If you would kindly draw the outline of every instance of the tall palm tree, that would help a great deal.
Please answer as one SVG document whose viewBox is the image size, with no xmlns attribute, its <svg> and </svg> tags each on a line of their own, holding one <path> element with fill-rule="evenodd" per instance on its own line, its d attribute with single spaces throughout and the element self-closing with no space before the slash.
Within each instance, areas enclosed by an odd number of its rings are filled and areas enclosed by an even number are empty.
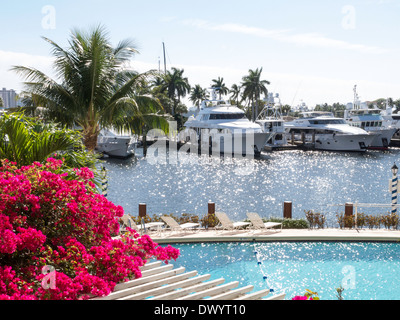
<svg viewBox="0 0 400 320">
<path fill-rule="evenodd" d="M 229 89 L 229 93 L 231 93 L 231 99 L 234 99 L 236 101 L 236 105 L 239 106 L 239 101 L 240 93 L 242 88 L 236 84 L 233 84 L 230 90 Z"/>
<path fill-rule="evenodd" d="M 215 88 L 215 91 L 219 94 L 219 98 L 221 101 L 221 95 L 224 94 L 228 94 L 229 90 L 226 86 L 224 82 L 224 79 L 220 77 L 216 78 L 218 79 L 214 79 L 212 80 L 213 84 L 210 86 L 213 88 Z"/>
<path fill-rule="evenodd" d="M 249 75 L 242 77 L 242 86 L 244 90 L 243 93 L 243 97 L 251 101 L 252 107 L 252 119 L 254 122 L 258 114 L 258 102 L 260 98 L 261 94 L 267 95 L 268 93 L 266 86 L 270 84 L 270 82 L 266 80 L 261 80 L 262 68 L 258 69 L 254 70 L 249 69 Z M 255 106 L 255 111 L 254 109 Z"/>
<path fill-rule="evenodd" d="M 141 74 L 127 70 L 124 66 L 137 51 L 131 40 L 123 40 L 113 49 L 105 29 L 100 25 L 90 32 L 86 33 L 76 30 L 72 32 L 68 48 L 64 49 L 48 38 L 44 38 L 52 47 L 52 53 L 55 58 L 54 67 L 59 83 L 39 70 L 22 66 L 16 66 L 11 69 L 25 77 L 26 92 L 34 96 L 36 102 L 47 110 L 47 116 L 69 127 L 80 126 L 83 130 L 84 143 L 88 150 L 94 150 L 97 144 L 98 135 L 102 127 L 114 127 L 120 130 L 133 130 L 139 134 L 144 123 L 153 126 L 162 126 L 166 130 L 168 122 L 159 116 L 163 109 L 156 99 L 146 94 L 142 94 L 140 89 L 154 73 L 148 72 Z"/>
<path fill-rule="evenodd" d="M 175 110 L 179 103 L 181 97 L 185 97 L 190 91 L 190 87 L 188 79 L 183 76 L 184 69 L 178 69 L 172 66 L 172 71 L 168 71 L 162 75 L 162 85 L 160 86 L 160 90 L 166 92 L 168 97 L 173 100 L 172 115 L 175 115 Z"/>
<path fill-rule="evenodd" d="M 189 100 L 193 102 L 197 108 L 199 108 L 201 101 L 202 101 L 208 98 L 208 94 L 207 90 L 203 88 L 198 84 L 191 89 L 190 97 Z"/>
</svg>

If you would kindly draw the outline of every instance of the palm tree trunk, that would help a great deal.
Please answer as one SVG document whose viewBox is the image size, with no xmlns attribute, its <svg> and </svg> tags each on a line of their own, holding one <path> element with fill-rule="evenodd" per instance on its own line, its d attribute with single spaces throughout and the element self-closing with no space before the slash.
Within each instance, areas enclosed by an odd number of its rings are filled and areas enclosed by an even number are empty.
<svg viewBox="0 0 400 320">
<path fill-rule="evenodd" d="M 254 101 L 252 98 L 252 121 L 256 120 L 255 119 L 255 110 Z"/>
<path fill-rule="evenodd" d="M 98 125 L 95 130 L 93 127 L 85 128 L 83 132 L 83 140 L 84 144 L 88 151 L 94 151 L 97 146 L 97 142 L 99 133 L 100 131 Z"/>
<path fill-rule="evenodd" d="M 147 155 L 147 130 L 144 126 L 143 131 L 142 141 L 143 145 L 143 156 L 146 157 Z"/>
</svg>

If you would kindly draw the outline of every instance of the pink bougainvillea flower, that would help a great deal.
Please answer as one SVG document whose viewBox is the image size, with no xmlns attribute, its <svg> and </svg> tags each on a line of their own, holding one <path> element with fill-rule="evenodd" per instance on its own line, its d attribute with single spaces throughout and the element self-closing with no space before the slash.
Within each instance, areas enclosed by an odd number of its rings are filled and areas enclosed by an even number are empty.
<svg viewBox="0 0 400 320">
<path fill-rule="evenodd" d="M 78 169 L 62 172 L 62 161 L 50 158 L 43 164 L 37 163 L 19 168 L 14 164 L 5 159 L 0 167 L 0 300 L 31 300 L 35 299 L 64 300 L 86 299 L 90 297 L 108 295 L 114 288 L 117 283 L 141 277 L 140 267 L 153 258 L 167 262 L 178 257 L 180 251 L 170 246 L 160 247 L 148 235 L 141 236 L 130 228 L 126 234 L 117 239 L 112 238 L 120 233 L 118 219 L 124 215 L 123 208 L 115 205 L 97 192 L 93 183 L 94 174 L 89 168 Z M 56 271 L 51 275 L 55 281 L 55 288 L 44 288 L 41 281 L 50 275 L 44 272 L 49 265 Z"/>
</svg>

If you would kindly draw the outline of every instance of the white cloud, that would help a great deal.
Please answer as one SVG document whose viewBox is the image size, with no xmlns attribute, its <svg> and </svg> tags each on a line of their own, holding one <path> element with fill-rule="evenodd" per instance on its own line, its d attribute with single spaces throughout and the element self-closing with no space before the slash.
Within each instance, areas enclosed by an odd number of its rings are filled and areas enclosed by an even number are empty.
<svg viewBox="0 0 400 320">
<path fill-rule="evenodd" d="M 242 34 L 251 35 L 259 37 L 273 39 L 277 41 L 304 46 L 308 46 L 330 48 L 359 51 L 365 53 L 372 53 L 379 54 L 387 52 L 386 49 L 374 46 L 352 43 L 327 37 L 319 33 L 294 33 L 290 30 L 286 29 L 269 29 L 253 27 L 240 24 L 231 23 L 221 24 L 216 24 L 203 20 L 196 19 L 192 20 L 183 20 L 181 23 L 202 29 L 214 31 L 222 31 Z"/>
<path fill-rule="evenodd" d="M 19 91 L 23 90 L 23 83 L 24 79 L 20 78 L 15 72 L 9 70 L 14 66 L 23 66 L 35 68 L 51 76 L 52 74 L 52 68 L 53 58 L 49 57 L 36 55 L 32 55 L 24 53 L 17 52 L 5 51 L 0 50 L 0 86 Z"/>
</svg>

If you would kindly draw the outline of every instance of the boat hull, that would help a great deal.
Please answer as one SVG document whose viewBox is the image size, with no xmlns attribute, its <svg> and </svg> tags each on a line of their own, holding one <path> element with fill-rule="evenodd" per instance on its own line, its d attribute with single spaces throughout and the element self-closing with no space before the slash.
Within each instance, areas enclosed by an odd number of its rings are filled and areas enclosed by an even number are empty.
<svg viewBox="0 0 400 320">
<path fill-rule="evenodd" d="M 377 131 L 370 131 L 374 138 L 369 146 L 369 149 L 388 149 L 391 140 L 397 130 L 396 128 L 390 128 L 388 129 L 384 129 Z"/>
<path fill-rule="evenodd" d="M 208 145 L 211 149 L 212 153 L 244 155 L 259 155 L 267 141 L 274 135 L 271 133 L 258 132 L 260 133 L 232 134 L 211 134 L 208 141 L 202 141 L 202 145 L 204 148 L 204 144 Z"/>
<path fill-rule="evenodd" d="M 195 134 L 196 138 L 192 135 L 195 131 L 190 128 L 188 128 L 182 133 L 181 140 L 190 145 L 197 146 L 201 153 L 224 154 L 225 155 L 231 154 L 244 155 L 259 155 L 263 149 L 267 141 L 273 137 L 275 133 L 256 132 L 230 133 L 223 133 L 204 130 L 201 135 Z"/>
<path fill-rule="evenodd" d="M 336 151 L 364 152 L 365 152 L 372 142 L 375 136 L 368 134 L 339 134 L 341 133 L 333 134 L 304 134 L 303 136 L 300 134 L 294 134 L 293 137 L 290 131 L 287 137 L 288 140 L 301 141 L 301 143 L 310 145 L 313 148 L 317 150 Z"/>
<path fill-rule="evenodd" d="M 315 140 L 315 148 L 320 150 L 337 151 L 363 152 L 365 152 L 372 141 L 373 137 L 369 135 L 356 135 L 358 136 L 350 135 L 342 135 L 338 134 L 334 136 L 330 135 L 330 137 L 317 136 Z"/>
<path fill-rule="evenodd" d="M 134 152 L 130 149 L 131 141 L 131 137 L 124 137 L 120 136 L 116 137 L 112 136 L 108 137 L 104 135 L 103 137 L 99 137 L 97 146 L 96 151 L 107 155 L 111 157 L 126 158 L 132 156 Z"/>
</svg>

